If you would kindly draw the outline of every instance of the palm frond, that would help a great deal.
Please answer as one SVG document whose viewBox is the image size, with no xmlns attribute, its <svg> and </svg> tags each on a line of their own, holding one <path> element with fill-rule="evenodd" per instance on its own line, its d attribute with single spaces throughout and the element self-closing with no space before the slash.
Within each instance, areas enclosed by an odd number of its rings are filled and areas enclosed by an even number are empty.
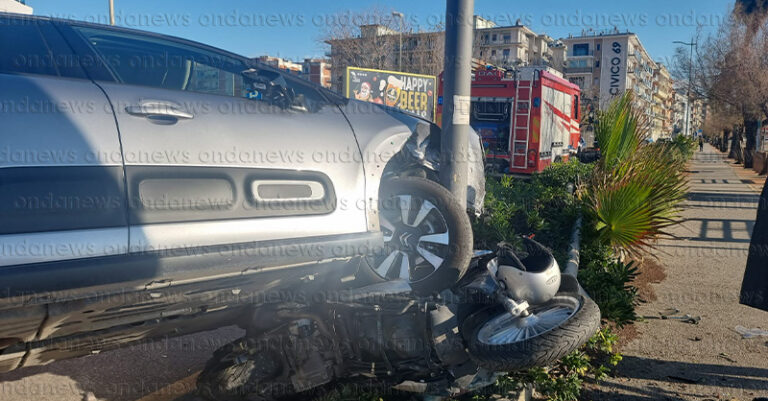
<svg viewBox="0 0 768 401">
<path fill-rule="evenodd" d="M 593 173 L 586 198 L 586 204 L 594 219 L 600 238 L 621 252 L 636 254 L 654 244 L 655 240 L 667 234 L 666 229 L 679 222 L 680 204 L 687 192 L 686 181 L 683 172 L 687 158 L 675 147 L 651 145 L 644 141 L 647 132 L 643 120 L 632 103 L 632 96 L 629 92 L 613 102 L 605 111 L 598 114 L 596 134 L 601 147 L 602 158 Z"/>
</svg>

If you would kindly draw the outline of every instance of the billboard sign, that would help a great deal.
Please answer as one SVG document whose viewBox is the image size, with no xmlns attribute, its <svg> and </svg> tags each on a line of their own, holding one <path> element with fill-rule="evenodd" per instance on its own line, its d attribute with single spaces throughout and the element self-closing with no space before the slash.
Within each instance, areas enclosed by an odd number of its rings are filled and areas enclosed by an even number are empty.
<svg viewBox="0 0 768 401">
<path fill-rule="evenodd" d="M 355 99 L 394 107 L 419 116 L 434 122 L 436 110 L 436 77 L 434 76 L 379 70 L 351 67 L 347 67 L 345 85 L 346 97 Z"/>
</svg>

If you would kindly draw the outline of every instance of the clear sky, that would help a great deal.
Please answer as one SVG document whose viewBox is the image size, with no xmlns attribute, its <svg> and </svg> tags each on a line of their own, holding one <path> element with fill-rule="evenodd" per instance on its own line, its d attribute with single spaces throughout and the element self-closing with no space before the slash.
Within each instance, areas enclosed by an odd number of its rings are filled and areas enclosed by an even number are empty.
<svg viewBox="0 0 768 401">
<path fill-rule="evenodd" d="M 323 55 L 325 49 L 320 41 L 325 27 L 337 17 L 355 18 L 372 7 L 403 12 L 410 23 L 426 28 L 444 19 L 445 2 L 441 0 L 391 0 L 387 1 L 351 0 L 291 0 L 275 1 L 253 0 L 115 0 L 117 25 L 169 34 L 198 41 L 248 56 L 267 54 L 294 59 Z M 576 35 L 589 28 L 599 30 L 616 26 L 623 31 L 628 29 L 636 33 L 654 59 L 664 62 L 674 53 L 674 40 L 690 40 L 700 25 L 704 31 L 713 29 L 733 5 L 732 0 L 641 0 L 635 1 L 575 0 L 475 0 L 475 14 L 487 17 L 502 25 L 512 25 L 519 19 L 538 33 L 546 33 L 555 38 L 564 37 L 571 33 Z M 26 0 L 35 10 L 35 14 L 107 23 L 108 0 Z"/>
</svg>

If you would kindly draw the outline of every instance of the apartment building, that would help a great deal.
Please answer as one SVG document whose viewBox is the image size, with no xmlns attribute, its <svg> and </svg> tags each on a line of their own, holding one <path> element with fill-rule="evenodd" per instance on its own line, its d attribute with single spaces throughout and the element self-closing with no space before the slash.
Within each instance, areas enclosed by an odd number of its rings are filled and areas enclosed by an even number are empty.
<svg viewBox="0 0 768 401">
<path fill-rule="evenodd" d="M 303 72 L 303 67 L 301 63 L 299 63 L 284 59 L 280 57 L 275 57 L 266 55 L 256 58 L 261 62 L 268 65 L 279 69 L 286 70 L 293 73 L 299 74 Z"/>
<path fill-rule="evenodd" d="M 26 14 L 30 15 L 33 14 L 33 8 L 27 5 L 26 4 L 26 0 L 0 0 L 0 12 L 6 12 L 13 13 Z"/>
<path fill-rule="evenodd" d="M 355 38 L 328 40 L 331 50 L 327 55 L 331 58 L 333 89 L 341 91 L 347 66 L 375 68 L 430 75 L 437 75 L 443 70 L 444 48 L 444 32 L 401 32 L 382 25 L 366 25 L 360 27 L 360 36 Z M 548 66 L 562 72 L 565 60 L 566 48 L 562 43 L 544 34 L 538 34 L 520 23 L 510 26 L 498 26 L 492 21 L 475 15 L 474 29 L 473 58 L 477 65 L 484 64 L 493 64 L 500 67 L 509 68 L 532 65 Z"/>
<path fill-rule="evenodd" d="M 561 40 L 567 49 L 565 77 L 582 88 L 583 102 L 599 107 L 605 107 L 611 100 L 629 90 L 633 90 L 637 105 L 648 118 L 652 120 L 653 86 L 654 72 L 658 67 L 645 49 L 635 33 L 614 31 L 600 32 L 584 32 L 579 36 L 570 36 Z"/>
<path fill-rule="evenodd" d="M 330 89 L 331 83 L 331 65 L 327 59 L 317 58 L 306 58 L 301 62 L 297 62 L 278 57 L 265 55 L 255 58 L 257 60 L 272 67 L 288 71 L 310 81 Z"/>
<path fill-rule="evenodd" d="M 327 88 L 331 88 L 331 66 L 328 60 L 324 59 L 310 58 L 306 58 L 303 63 L 302 68 L 302 73 L 305 78 L 312 82 Z"/>
<path fill-rule="evenodd" d="M 473 58 L 504 68 L 512 68 L 520 66 L 535 65 L 549 66 L 559 71 L 563 71 L 566 49 L 562 44 L 545 34 L 538 34 L 519 22 L 511 26 L 498 26 L 491 21 L 475 16 L 474 23 L 474 39 Z"/>
<path fill-rule="evenodd" d="M 673 82 L 669 73 L 665 65 L 657 62 L 657 67 L 654 71 L 653 80 L 652 115 L 652 119 L 650 122 L 650 132 L 652 140 L 657 140 L 660 138 L 669 137 L 673 133 L 672 114 L 674 105 L 673 88 Z"/>
</svg>

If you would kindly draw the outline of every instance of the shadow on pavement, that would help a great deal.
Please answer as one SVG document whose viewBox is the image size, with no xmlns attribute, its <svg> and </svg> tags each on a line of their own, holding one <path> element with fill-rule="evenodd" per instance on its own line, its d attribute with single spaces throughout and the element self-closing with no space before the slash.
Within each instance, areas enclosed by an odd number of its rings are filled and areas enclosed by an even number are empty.
<svg viewBox="0 0 768 401">
<path fill-rule="evenodd" d="M 582 399 L 631 401 L 662 400 L 710 399 L 717 388 L 730 388 L 741 391 L 752 392 L 757 396 L 768 393 L 768 368 L 700 363 L 691 363 L 659 360 L 634 356 L 625 356 L 617 370 L 617 378 L 612 379 L 599 388 L 591 389 L 586 393 L 587 397 Z M 624 394 L 614 394 L 615 390 Z"/>
<path fill-rule="evenodd" d="M 31 399 L 33 389 L 38 393 L 34 399 L 63 401 L 76 400 L 92 400 L 84 395 L 91 393 L 99 400 L 110 401 L 135 401 L 153 393 L 162 393 L 162 399 L 170 400 L 194 390 L 194 381 L 188 383 L 179 381 L 200 370 L 216 349 L 241 336 L 243 331 L 235 327 L 225 327 L 217 330 L 141 343 L 86 357 L 55 362 L 48 365 L 24 368 L 0 375 L 0 384 L 3 388 L 0 397 L 3 401 L 18 401 Z"/>
</svg>

